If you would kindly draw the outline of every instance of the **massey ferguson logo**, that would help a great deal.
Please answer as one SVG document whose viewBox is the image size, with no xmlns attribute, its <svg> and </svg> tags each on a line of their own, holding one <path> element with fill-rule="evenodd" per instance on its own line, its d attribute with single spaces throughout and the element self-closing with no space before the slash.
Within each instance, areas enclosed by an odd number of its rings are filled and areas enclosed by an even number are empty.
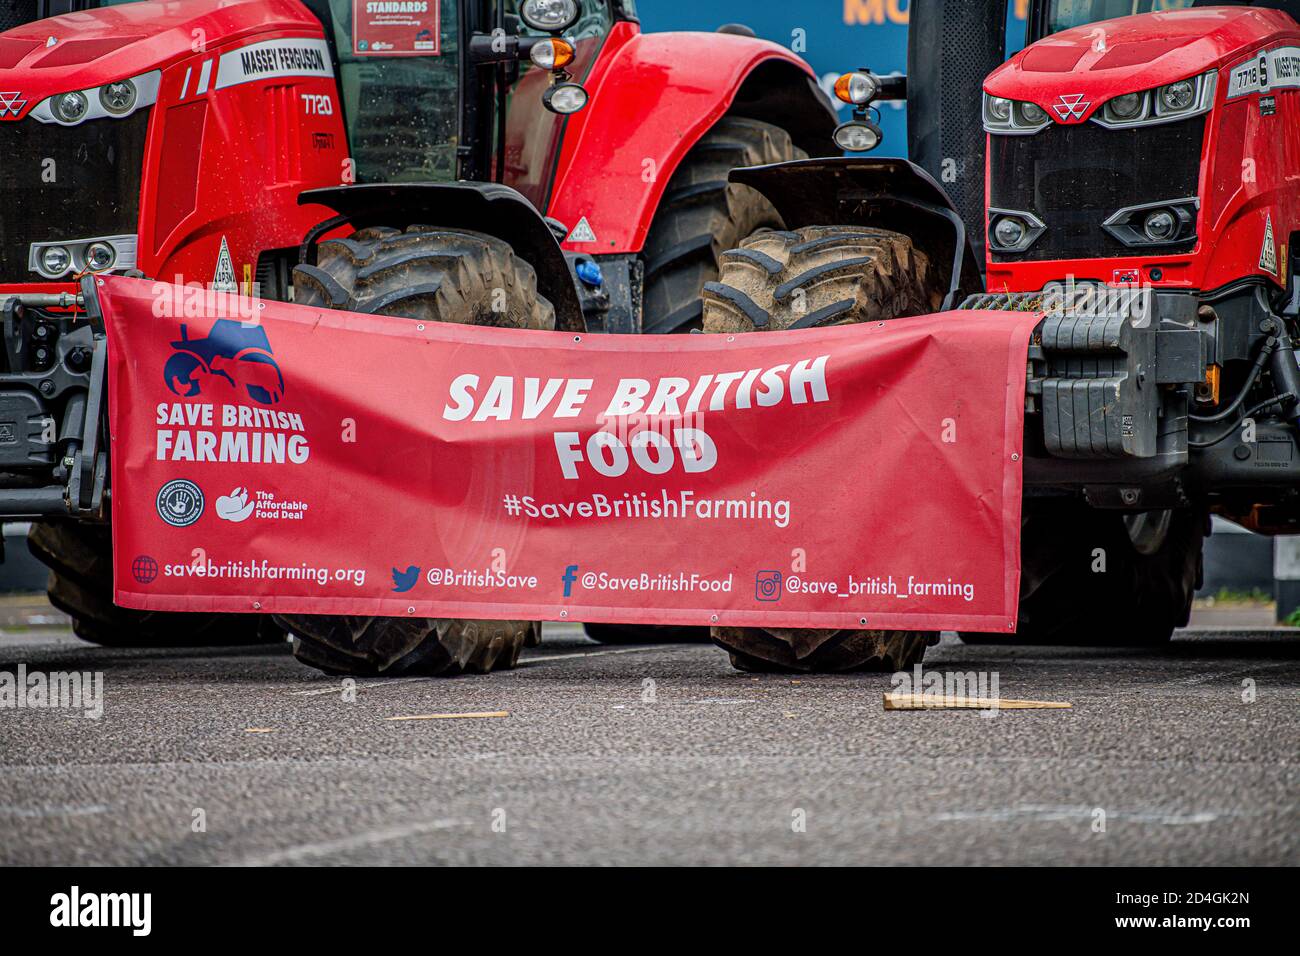
<svg viewBox="0 0 1300 956">
<path fill-rule="evenodd" d="M 1091 105 L 1090 101 L 1084 100 L 1084 94 L 1063 94 L 1058 97 L 1059 102 L 1052 107 L 1062 121 L 1081 120 Z"/>
<path fill-rule="evenodd" d="M 20 91 L 6 92 L 0 91 L 0 119 L 9 116 L 17 117 L 27 104 Z"/>
</svg>

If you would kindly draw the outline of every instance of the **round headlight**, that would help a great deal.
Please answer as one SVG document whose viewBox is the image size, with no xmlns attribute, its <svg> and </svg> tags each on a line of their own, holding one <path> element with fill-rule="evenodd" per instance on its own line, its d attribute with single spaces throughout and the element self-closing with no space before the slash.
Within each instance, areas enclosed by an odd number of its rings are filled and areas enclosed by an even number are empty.
<svg viewBox="0 0 1300 956">
<path fill-rule="evenodd" d="M 85 260 L 87 269 L 97 272 L 105 271 L 112 267 L 116 259 L 116 251 L 112 245 L 102 242 L 94 242 L 86 249 Z"/>
<path fill-rule="evenodd" d="M 1144 220 L 1143 231 L 1149 240 L 1158 242 L 1167 241 L 1175 237 L 1178 229 L 1178 220 L 1170 210 L 1160 209 L 1149 213 Z"/>
<path fill-rule="evenodd" d="M 1129 93 L 1111 99 L 1108 104 L 1110 113 L 1116 118 L 1121 120 L 1134 118 L 1141 112 L 1142 102 L 1142 96 L 1138 93 Z"/>
<path fill-rule="evenodd" d="M 534 44 L 529 52 L 530 60 L 537 66 L 546 70 L 556 70 L 564 67 L 573 61 L 575 55 L 575 51 L 572 45 L 563 39 L 546 39 Z"/>
<path fill-rule="evenodd" d="M 40 263 L 41 271 L 46 275 L 53 278 L 57 278 L 68 272 L 72 265 L 71 254 L 67 248 L 60 246 L 51 246 L 42 250 L 40 254 Z"/>
<path fill-rule="evenodd" d="M 80 92 L 69 92 L 56 97 L 53 102 L 52 110 L 57 119 L 66 123 L 77 123 L 86 116 L 89 104 L 86 96 Z"/>
<path fill-rule="evenodd" d="M 525 24 L 535 30 L 547 32 L 561 32 L 574 24 L 580 15 L 577 0 L 525 0 L 518 11 Z"/>
<path fill-rule="evenodd" d="M 1000 122 L 1007 122 L 1010 118 L 1012 105 L 1010 100 L 1002 97 L 991 97 L 987 98 L 987 107 L 990 117 Z"/>
<path fill-rule="evenodd" d="M 1174 83 L 1162 88 L 1160 92 L 1161 102 L 1165 109 L 1172 111 L 1180 111 L 1185 110 L 1192 106 L 1195 98 L 1195 85 L 1190 79 Z"/>
<path fill-rule="evenodd" d="M 1026 125 L 1038 125 L 1048 121 L 1048 114 L 1041 108 L 1034 103 L 1026 102 L 1016 104 L 1020 121 Z"/>
<path fill-rule="evenodd" d="M 841 75 L 834 84 L 834 90 L 836 97 L 842 101 L 851 105 L 862 105 L 872 101 L 879 91 L 880 85 L 874 77 L 862 72 L 854 72 Z"/>
<path fill-rule="evenodd" d="M 833 140 L 840 149 L 850 152 L 865 152 L 873 149 L 881 143 L 882 135 L 880 128 L 873 123 L 862 121 L 855 121 L 842 124 L 836 128 L 833 134 Z"/>
<path fill-rule="evenodd" d="M 994 238 L 999 246 L 1005 248 L 1014 248 L 1019 246 L 1023 241 L 1027 233 L 1026 225 L 1019 217 L 1001 217 L 994 226 Z"/>
<path fill-rule="evenodd" d="M 116 115 L 125 114 L 133 108 L 137 99 L 137 90 L 135 85 L 130 79 L 107 84 L 100 89 L 99 94 L 100 101 L 106 111 Z"/>
<path fill-rule="evenodd" d="M 543 95 L 543 104 L 550 111 L 564 115 L 575 113 L 581 110 L 587 105 L 588 99 L 587 91 L 581 86 L 575 83 L 563 83 L 550 86 Z"/>
</svg>

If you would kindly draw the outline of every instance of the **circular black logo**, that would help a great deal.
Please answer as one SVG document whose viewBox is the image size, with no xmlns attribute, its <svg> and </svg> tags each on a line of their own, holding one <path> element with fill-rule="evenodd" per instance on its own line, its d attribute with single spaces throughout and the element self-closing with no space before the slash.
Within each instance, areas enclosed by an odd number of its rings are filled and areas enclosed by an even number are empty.
<svg viewBox="0 0 1300 956">
<path fill-rule="evenodd" d="M 204 504 L 204 497 L 199 487 L 191 481 L 179 479 L 167 482 L 160 490 L 156 500 L 157 512 L 163 521 L 175 527 L 183 527 L 193 524 L 203 514 Z"/>
</svg>

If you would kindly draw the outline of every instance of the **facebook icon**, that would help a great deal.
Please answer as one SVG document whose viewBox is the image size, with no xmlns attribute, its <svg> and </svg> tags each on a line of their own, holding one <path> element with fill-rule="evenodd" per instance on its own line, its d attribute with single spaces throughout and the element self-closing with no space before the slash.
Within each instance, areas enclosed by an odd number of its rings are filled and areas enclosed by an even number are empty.
<svg viewBox="0 0 1300 956">
<path fill-rule="evenodd" d="M 562 578 L 563 586 L 563 597 L 567 598 L 571 596 L 572 586 L 577 579 L 578 565 L 570 565 L 565 568 Z"/>
</svg>

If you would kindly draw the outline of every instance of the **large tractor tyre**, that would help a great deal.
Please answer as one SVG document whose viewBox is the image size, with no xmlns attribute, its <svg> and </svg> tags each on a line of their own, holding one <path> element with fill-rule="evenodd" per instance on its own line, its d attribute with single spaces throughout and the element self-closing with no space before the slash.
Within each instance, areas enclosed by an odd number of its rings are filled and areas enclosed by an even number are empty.
<svg viewBox="0 0 1300 956">
<path fill-rule="evenodd" d="M 724 252 L 740 244 L 744 238 L 763 226 L 779 228 L 784 224 L 771 203 L 750 187 L 726 182 L 730 169 L 807 158 L 807 154 L 793 145 L 788 133 L 779 127 L 757 120 L 727 116 L 718 121 L 686 155 L 668 183 L 649 230 L 644 250 L 643 333 L 648 334 L 681 333 L 702 328 L 702 292 L 706 283 L 718 278 Z"/>
<path fill-rule="evenodd" d="M 826 325 L 886 320 L 933 311 L 941 300 L 941 292 L 927 258 L 906 235 L 863 227 L 813 226 L 791 231 L 764 228 L 753 233 L 736 248 L 723 253 L 721 278 L 705 286 L 703 328 L 708 333 L 775 331 Z M 935 633 L 899 631 L 713 627 L 712 639 L 730 653 L 733 665 L 742 670 L 835 671 L 905 669 L 921 661 L 926 647 L 938 641 Z"/>
<path fill-rule="evenodd" d="M 1092 509 L 1077 501 L 1027 500 L 1022 517 L 1022 565 L 1019 622 L 1015 634 L 961 633 L 966 644 L 1025 644 L 1142 647 L 1167 643 L 1174 629 L 1188 624 L 1194 593 L 1203 579 L 1203 544 L 1209 528 L 1208 515 L 1202 510 L 1186 509 L 1128 514 Z"/>
<path fill-rule="evenodd" d="M 404 231 L 387 227 L 366 228 L 349 237 L 320 244 L 317 265 L 299 265 L 294 272 L 295 300 L 298 304 L 416 320 L 554 331 L 555 319 L 553 304 L 538 294 L 534 267 L 516 256 L 509 244 L 488 234 L 413 224 Z M 334 674 L 370 675 L 483 673 L 514 666 L 523 646 L 536 646 L 540 633 L 534 622 L 354 617 L 331 615 L 287 615 L 277 618 L 294 634 L 294 653 L 302 662 Z"/>
<path fill-rule="evenodd" d="M 788 133 L 780 127 L 754 119 L 726 116 L 719 120 L 686 155 L 670 179 L 650 227 L 644 249 L 643 334 L 687 333 L 702 328 L 702 288 L 719 276 L 721 255 L 756 229 L 784 225 L 772 204 L 753 188 L 726 182 L 730 169 L 807 158 L 807 154 L 794 146 Z M 705 627 L 587 624 L 586 636 L 601 643 L 618 645 L 707 641 L 710 633 Z"/>
<path fill-rule="evenodd" d="M 32 524 L 28 539 L 30 551 L 50 568 L 47 594 L 52 605 L 72 617 L 74 633 L 83 640 L 109 647 L 174 647 L 237 646 L 281 642 L 286 638 L 283 630 L 266 615 L 142 611 L 120 607 L 113 604 L 113 570 L 110 526 L 68 522 Z"/>
</svg>

